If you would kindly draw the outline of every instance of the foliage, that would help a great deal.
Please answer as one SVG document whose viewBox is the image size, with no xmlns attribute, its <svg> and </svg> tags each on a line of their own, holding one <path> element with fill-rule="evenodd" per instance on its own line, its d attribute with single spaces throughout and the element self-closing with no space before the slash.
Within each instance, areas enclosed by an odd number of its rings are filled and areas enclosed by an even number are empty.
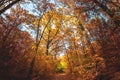
<svg viewBox="0 0 120 80">
<path fill-rule="evenodd" d="M 120 22 L 120 14 L 119 16 L 120 8 L 120 4 L 119 0 L 61 0 L 26 0 L 18 4 L 17 4 L 16 0 L 5 0 L 0 2 L 1 7 L 0 12 L 1 15 L 0 18 L 0 69 L 1 67 L 0 74 L 0 80 L 46 80 L 50 80 L 52 76 L 56 74 L 56 72 L 64 72 L 70 75 L 75 76 L 76 80 L 91 80 L 110 80 L 114 79 L 118 80 L 120 78 L 115 76 L 119 76 L 120 68 L 120 37 Z M 2 13 L 12 6 L 14 1 L 16 5 L 10 9 L 8 13 Z M 27 9 L 28 8 L 22 7 L 25 5 L 32 5 L 31 10 Z M 8 8 L 7 9 L 5 5 L 8 4 Z"/>
</svg>

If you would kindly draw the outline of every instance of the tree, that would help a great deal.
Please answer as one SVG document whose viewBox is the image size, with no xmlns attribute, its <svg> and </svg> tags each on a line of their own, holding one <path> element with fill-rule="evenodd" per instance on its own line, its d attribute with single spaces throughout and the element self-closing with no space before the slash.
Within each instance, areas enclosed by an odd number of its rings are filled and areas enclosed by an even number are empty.
<svg viewBox="0 0 120 80">
<path fill-rule="evenodd" d="M 16 9 L 12 9 L 10 14 L 8 15 L 9 14 L 3 15 L 6 17 L 2 17 L 1 15 L 0 19 L 2 22 L 0 24 L 0 35 L 1 33 L 0 40 L 1 44 L 0 45 L 0 68 L 1 66 L 0 75 L 3 75 L 1 76 L 0 77 L 0 79 L 5 80 L 11 79 L 15 79 L 19 80 L 24 79 L 26 78 L 26 74 L 28 70 L 27 67 L 28 69 L 28 64 L 29 64 L 28 60 L 31 55 L 30 55 L 32 50 L 31 48 L 34 42 L 29 33 L 28 35 L 28 32 L 22 31 L 20 29 L 21 24 L 24 22 L 26 17 L 25 18 L 25 13 L 27 14 L 26 10 L 24 10 L 19 6 L 17 6 Z M 23 72 L 24 70 L 24 74 Z"/>
</svg>

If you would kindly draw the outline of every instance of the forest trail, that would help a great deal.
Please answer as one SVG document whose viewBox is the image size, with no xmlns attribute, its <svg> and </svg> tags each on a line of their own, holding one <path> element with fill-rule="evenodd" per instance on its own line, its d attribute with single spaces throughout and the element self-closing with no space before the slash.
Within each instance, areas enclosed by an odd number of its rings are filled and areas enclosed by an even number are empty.
<svg viewBox="0 0 120 80">
<path fill-rule="evenodd" d="M 69 75 L 65 73 L 60 73 L 62 74 L 55 74 L 53 78 L 53 80 L 76 80 L 74 79 Z"/>
</svg>

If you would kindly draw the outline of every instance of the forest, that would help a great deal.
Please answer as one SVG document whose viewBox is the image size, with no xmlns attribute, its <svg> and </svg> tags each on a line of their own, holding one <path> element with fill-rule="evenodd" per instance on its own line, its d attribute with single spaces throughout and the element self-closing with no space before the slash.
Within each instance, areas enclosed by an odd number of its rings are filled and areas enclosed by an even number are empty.
<svg viewBox="0 0 120 80">
<path fill-rule="evenodd" d="M 0 80 L 120 80 L 120 0 L 0 0 Z"/>
</svg>

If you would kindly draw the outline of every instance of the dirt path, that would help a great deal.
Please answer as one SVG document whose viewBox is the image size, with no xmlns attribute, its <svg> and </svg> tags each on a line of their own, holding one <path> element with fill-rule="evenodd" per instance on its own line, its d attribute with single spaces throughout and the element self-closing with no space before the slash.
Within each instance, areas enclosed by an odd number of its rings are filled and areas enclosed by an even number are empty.
<svg viewBox="0 0 120 80">
<path fill-rule="evenodd" d="M 55 74 L 54 76 L 54 80 L 66 80 L 66 78 L 68 78 L 66 74 L 64 73 L 60 74 Z"/>
<path fill-rule="evenodd" d="M 65 73 L 61 73 L 63 74 L 55 74 L 53 80 L 73 80 L 75 79 L 71 79 L 73 78 Z"/>
</svg>

